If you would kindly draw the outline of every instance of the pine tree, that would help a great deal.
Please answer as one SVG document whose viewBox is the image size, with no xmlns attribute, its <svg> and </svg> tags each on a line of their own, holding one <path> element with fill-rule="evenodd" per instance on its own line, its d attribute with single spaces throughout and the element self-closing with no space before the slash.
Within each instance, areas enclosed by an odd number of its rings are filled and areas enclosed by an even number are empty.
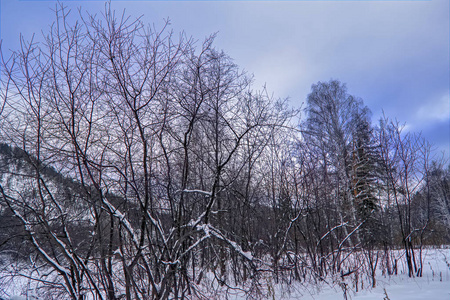
<svg viewBox="0 0 450 300">
<path fill-rule="evenodd" d="M 357 209 L 360 217 L 363 220 L 367 219 L 377 208 L 378 202 L 375 195 L 376 187 L 377 169 L 376 146 L 372 137 L 372 130 L 367 119 L 359 119 L 357 124 L 353 139 L 353 153 L 352 176 L 352 190 Z"/>
</svg>

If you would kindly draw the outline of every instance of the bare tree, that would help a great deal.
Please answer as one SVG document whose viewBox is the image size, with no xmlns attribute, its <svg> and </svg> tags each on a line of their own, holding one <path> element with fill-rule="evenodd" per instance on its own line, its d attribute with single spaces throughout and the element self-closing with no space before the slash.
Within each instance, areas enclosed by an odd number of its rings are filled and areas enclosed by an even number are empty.
<svg viewBox="0 0 450 300">
<path fill-rule="evenodd" d="M 45 281 L 50 289 L 56 289 L 74 300 L 89 296 L 101 299 L 137 299 L 202 296 L 200 287 L 207 271 L 214 273 L 219 284 L 228 284 L 229 265 L 234 271 L 235 282 L 252 277 L 255 281 L 260 261 L 253 256 L 251 231 L 241 238 L 235 231 L 235 219 L 241 224 L 249 224 L 245 214 L 237 217 L 234 208 L 250 210 L 250 185 L 270 140 L 278 132 L 292 130 L 290 119 L 297 114 L 265 94 L 252 91 L 250 77 L 240 71 L 227 55 L 213 49 L 213 37 L 207 39 L 198 52 L 191 40 L 182 35 L 176 41 L 172 32 L 145 27 L 140 20 L 132 20 L 123 15 L 117 17 L 108 5 L 102 18 L 81 13 L 79 21 L 70 24 L 66 7 L 57 6 L 55 23 L 41 44 L 22 42 L 22 49 L 3 62 L 3 92 L 2 138 L 10 144 L 20 148 L 27 157 L 30 169 L 22 174 L 11 171 L 11 176 L 23 178 L 23 186 L 13 188 L 2 183 L 2 200 L 20 221 L 36 254 L 36 261 L 40 266 L 54 271 L 54 277 Z M 68 179 L 61 183 L 62 188 L 70 183 L 72 197 L 66 197 L 53 182 L 47 170 L 51 168 Z M 248 183 L 245 193 L 237 186 L 237 181 L 247 175 Z M 36 275 L 33 279 L 42 283 L 42 276 Z"/>
<path fill-rule="evenodd" d="M 422 230 L 415 227 L 412 221 L 413 199 L 424 187 L 427 170 L 427 166 L 429 159 L 429 147 L 419 135 L 411 133 L 402 133 L 402 127 L 398 123 L 389 121 L 385 119 L 381 121 L 381 125 L 379 130 L 381 151 L 383 162 L 386 199 L 388 205 L 393 204 L 397 212 L 401 237 L 401 242 L 404 247 L 409 276 L 413 278 L 416 274 L 420 276 L 420 261 L 416 260 L 415 253 L 414 236 Z M 422 225 L 426 228 L 428 221 Z"/>
<path fill-rule="evenodd" d="M 141 20 L 117 14 L 106 4 L 104 15 L 94 16 L 81 12 L 73 23 L 65 6 L 57 5 L 55 22 L 40 42 L 21 40 L 21 48 L 8 56 L 2 51 L 0 120 L 0 149 L 0 218 L 14 221 L 15 227 L 0 235 L 0 250 L 19 244 L 27 249 L 25 257 L 28 261 L 11 270 L 9 278 L 25 276 L 46 299 L 128 299 L 211 298 L 217 291 L 237 288 L 251 297 L 267 297 L 273 293 L 266 280 L 289 284 L 294 280 L 325 281 L 329 278 L 348 292 L 348 278 L 355 278 L 356 286 L 363 275 L 368 275 L 374 288 L 377 268 L 388 260 L 390 246 L 402 243 L 411 276 L 421 274 L 422 264 L 421 248 L 437 207 L 447 207 L 448 176 L 429 169 L 430 148 L 419 136 L 403 133 L 397 123 L 385 121 L 375 131 L 370 124 L 370 113 L 360 100 L 348 94 L 345 86 L 338 81 L 315 84 L 308 98 L 305 121 L 298 127 L 299 110 L 291 109 L 286 100 L 276 99 L 265 90 L 253 91 L 252 77 L 240 70 L 230 57 L 214 48 L 214 35 L 199 44 L 183 34 L 177 36 L 168 29 L 168 22 L 160 29 L 145 26 Z M 427 205 L 427 215 L 419 215 L 416 208 Z M 443 223 L 447 215 L 445 210 L 438 218 Z M 401 241 L 395 241 L 395 232 L 400 232 Z M 384 216 L 395 216 L 398 224 Z"/>
</svg>

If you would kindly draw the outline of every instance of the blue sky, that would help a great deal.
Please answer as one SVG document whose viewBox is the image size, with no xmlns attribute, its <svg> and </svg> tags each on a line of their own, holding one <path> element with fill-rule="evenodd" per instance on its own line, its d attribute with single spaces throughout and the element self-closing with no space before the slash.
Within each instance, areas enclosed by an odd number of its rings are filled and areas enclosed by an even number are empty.
<svg viewBox="0 0 450 300">
<path fill-rule="evenodd" d="M 347 84 L 349 93 L 362 98 L 373 112 L 373 121 L 377 120 L 384 110 L 385 114 L 407 124 L 406 130 L 420 132 L 441 151 L 445 150 L 448 158 L 450 150 L 450 130 L 449 87 L 450 83 L 449 40 L 449 0 L 411 1 L 284 1 L 132 1 L 112 1 L 113 9 L 122 10 L 135 17 L 143 15 L 144 22 L 161 26 L 166 18 L 170 18 L 172 29 L 176 32 L 182 31 L 200 41 L 212 33 L 217 33 L 215 47 L 222 49 L 232 57 L 239 66 L 255 76 L 255 87 L 259 88 L 266 84 L 269 91 L 282 98 L 289 97 L 292 105 L 298 107 L 304 103 L 312 83 L 337 79 Z M 1 37 L 5 48 L 17 49 L 19 32 L 29 39 L 34 31 L 39 35 L 41 30 L 46 31 L 53 20 L 53 14 L 50 8 L 54 8 L 56 1 L 0 0 L 1 10 Z M 72 8 L 80 7 L 92 13 L 101 11 L 104 6 L 104 1 L 61 1 Z"/>
</svg>

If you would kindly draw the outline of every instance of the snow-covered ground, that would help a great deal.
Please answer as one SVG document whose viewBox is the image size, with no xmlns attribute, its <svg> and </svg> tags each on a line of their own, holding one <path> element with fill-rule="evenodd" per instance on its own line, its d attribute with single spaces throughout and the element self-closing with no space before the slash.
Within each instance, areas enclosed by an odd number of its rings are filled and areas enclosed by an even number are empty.
<svg viewBox="0 0 450 300">
<path fill-rule="evenodd" d="M 398 275 L 382 275 L 381 270 L 377 269 L 376 282 L 376 287 L 372 288 L 367 276 L 362 284 L 361 278 L 358 284 L 358 292 L 356 292 L 354 278 L 351 276 L 346 277 L 345 281 L 339 282 L 340 277 L 331 278 L 327 278 L 327 283 L 298 283 L 290 285 L 277 285 L 267 279 L 267 287 L 264 296 L 251 297 L 238 292 L 228 292 L 226 297 L 219 297 L 222 299 L 233 299 L 237 300 L 246 299 L 292 299 L 325 300 L 435 300 L 450 300 L 450 248 L 445 247 L 438 249 L 425 249 L 423 253 L 425 259 L 423 273 L 422 277 L 409 278 L 406 265 L 402 258 L 398 262 Z M 402 256 L 403 250 L 396 251 L 397 257 Z M 347 287 L 344 294 L 343 286 Z"/>
<path fill-rule="evenodd" d="M 357 293 L 350 282 L 348 283 L 347 298 L 345 296 L 342 288 L 337 285 L 332 287 L 325 285 L 321 287 L 306 287 L 288 295 L 282 295 L 279 290 L 274 299 L 301 299 L 324 300 L 338 300 L 342 299 L 363 300 L 450 300 L 450 249 L 446 248 L 440 249 L 430 249 L 424 250 L 425 258 L 424 268 L 422 277 L 408 278 L 406 265 L 400 263 L 398 275 L 387 276 L 377 275 L 377 284 L 376 288 L 366 287 L 362 288 L 360 286 Z"/>
<path fill-rule="evenodd" d="M 205 299 L 300 299 L 323 300 L 338 300 L 342 299 L 355 300 L 450 300 L 450 248 L 424 249 L 424 268 L 422 277 L 408 278 L 407 269 L 403 261 L 399 259 L 398 275 L 382 275 L 380 270 L 377 271 L 377 284 L 375 288 L 370 287 L 370 281 L 366 280 L 359 280 L 357 293 L 354 280 L 349 275 L 344 282 L 332 278 L 326 283 L 294 283 L 290 285 L 274 284 L 270 278 L 262 279 L 264 290 L 261 295 L 248 295 L 238 289 L 234 290 L 218 288 L 213 290 L 209 288 L 202 293 Z M 0 299 L 13 300 L 43 299 L 37 297 L 29 281 L 25 277 L 6 280 L 5 274 L 0 274 Z M 346 294 L 341 286 L 346 286 Z"/>
<path fill-rule="evenodd" d="M 347 299 L 360 300 L 369 300 L 373 299 L 386 300 L 390 299 L 395 300 L 450 300 L 450 282 L 448 279 L 441 281 L 437 278 L 424 277 L 422 278 L 409 279 L 404 276 L 395 276 L 397 277 L 378 282 L 377 288 L 371 289 L 366 289 L 357 293 L 350 291 L 347 294 Z M 328 288 L 318 294 L 314 295 L 305 295 L 300 299 L 330 300 L 345 299 L 343 291 L 336 288 Z M 295 295 L 292 295 L 291 299 L 295 299 Z"/>
</svg>

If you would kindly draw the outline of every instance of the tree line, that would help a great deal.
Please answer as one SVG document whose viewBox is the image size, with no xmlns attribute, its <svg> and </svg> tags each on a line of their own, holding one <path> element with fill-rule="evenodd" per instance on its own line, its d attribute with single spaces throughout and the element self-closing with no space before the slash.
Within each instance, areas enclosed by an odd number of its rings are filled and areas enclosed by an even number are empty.
<svg viewBox="0 0 450 300">
<path fill-rule="evenodd" d="M 34 280 L 37 290 L 48 299 L 129 299 L 208 298 L 205 290 L 217 287 L 239 288 L 255 299 L 268 292 L 263 281 L 270 276 L 276 282 L 324 281 L 329 276 L 367 278 L 374 287 L 377 266 L 383 265 L 383 273 L 396 274 L 399 259 L 406 261 L 409 276 L 421 276 L 423 265 L 422 248 L 427 245 L 440 245 L 450 241 L 449 171 L 445 162 L 436 158 L 429 143 L 418 134 L 405 132 L 399 123 L 384 116 L 375 126 L 362 100 L 349 94 L 344 83 L 334 80 L 313 84 L 304 110 L 291 108 L 286 100 L 276 99 L 267 92 L 253 89 L 251 76 L 241 71 L 228 55 L 214 48 L 212 36 L 200 44 L 182 34 L 177 36 L 166 28 L 147 27 L 141 20 L 117 14 L 108 7 L 100 17 L 81 13 L 77 21 L 70 21 L 67 9 L 58 5 L 55 21 L 41 43 L 21 39 L 20 49 L 8 56 L 2 48 L 0 118 L 0 213 L 5 227 L 0 242 L 0 252 L 27 262 L 7 277 L 26 276 Z M 401 258 L 394 253 L 401 248 Z"/>
</svg>

